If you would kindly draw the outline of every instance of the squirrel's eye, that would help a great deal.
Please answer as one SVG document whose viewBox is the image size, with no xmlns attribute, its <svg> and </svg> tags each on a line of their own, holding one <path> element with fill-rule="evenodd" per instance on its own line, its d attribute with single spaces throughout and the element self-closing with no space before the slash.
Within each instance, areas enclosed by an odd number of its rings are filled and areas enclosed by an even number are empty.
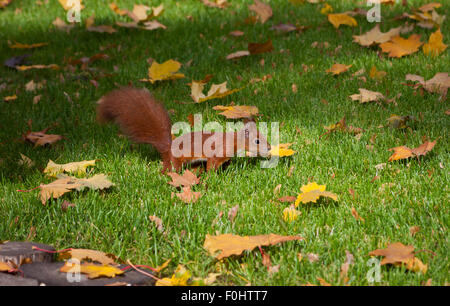
<svg viewBox="0 0 450 306">
<path fill-rule="evenodd" d="M 255 144 L 259 145 L 260 142 L 259 139 L 255 139 Z"/>
</svg>

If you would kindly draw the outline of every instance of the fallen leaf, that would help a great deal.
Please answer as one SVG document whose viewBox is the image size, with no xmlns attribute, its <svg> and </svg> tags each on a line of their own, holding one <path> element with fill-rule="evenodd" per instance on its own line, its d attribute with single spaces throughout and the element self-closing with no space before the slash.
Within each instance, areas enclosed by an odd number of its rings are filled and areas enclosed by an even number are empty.
<svg viewBox="0 0 450 306">
<path fill-rule="evenodd" d="M 290 156 L 298 152 L 288 148 L 293 144 L 291 143 L 286 143 L 284 144 L 280 144 L 272 146 L 271 145 L 270 155 L 273 156 L 283 157 Z"/>
<path fill-rule="evenodd" d="M 376 67 L 377 66 L 372 66 L 372 67 L 369 73 L 369 77 L 373 79 L 380 80 L 385 77 L 387 73 L 384 71 L 378 71 Z"/>
<path fill-rule="evenodd" d="M 226 59 L 229 60 L 235 59 L 247 56 L 251 55 L 250 54 L 250 52 L 246 50 L 241 50 L 243 51 L 238 51 L 227 55 Z"/>
<path fill-rule="evenodd" d="M 184 266 L 180 265 L 178 265 L 178 266 L 171 278 L 165 278 L 158 280 L 155 284 L 155 286 L 187 286 L 188 281 L 191 277 L 192 276 L 191 272 L 187 270 Z"/>
<path fill-rule="evenodd" d="M 49 69 L 58 70 L 59 68 L 59 66 L 55 64 L 51 64 L 47 65 L 29 65 L 31 66 L 23 65 L 19 65 L 15 67 L 18 71 L 24 71 L 32 69 Z"/>
<path fill-rule="evenodd" d="M 193 192 L 189 186 L 187 187 L 183 187 L 182 191 L 181 193 L 177 193 L 176 196 L 181 199 L 184 203 L 193 203 L 197 202 L 197 201 L 201 195 L 201 193 L 199 192 Z"/>
<path fill-rule="evenodd" d="M 125 272 L 116 267 L 105 265 L 98 265 L 86 263 L 79 265 L 79 272 L 87 275 L 89 279 L 93 279 L 101 277 L 106 277 L 111 278 L 124 273 Z M 61 266 L 60 272 L 73 273 L 74 269 L 74 265 L 68 262 L 62 267 Z"/>
<path fill-rule="evenodd" d="M 77 1 L 65 0 L 58 0 L 62 7 L 67 11 L 79 4 L 80 5 L 80 9 L 84 9 L 84 5 L 82 4 L 82 0 Z"/>
<path fill-rule="evenodd" d="M 23 136 L 25 140 L 30 142 L 34 144 L 36 146 L 34 147 L 41 146 L 50 145 L 64 138 L 60 135 L 52 134 L 46 134 L 48 128 L 41 131 L 33 132 L 30 131 Z"/>
<path fill-rule="evenodd" d="M 364 103 L 382 100 L 386 98 L 381 93 L 368 90 L 363 88 L 359 88 L 359 94 L 354 94 L 349 97 L 354 101 L 360 101 L 360 103 Z"/>
<path fill-rule="evenodd" d="M 87 167 L 91 166 L 95 166 L 95 164 L 96 160 L 82 161 L 78 162 L 74 162 L 63 164 L 57 164 L 55 163 L 51 160 L 50 159 L 46 167 L 43 172 L 44 173 L 45 173 L 49 176 L 55 177 L 59 174 L 64 172 L 71 173 L 72 173 L 79 176 L 85 175 Z"/>
<path fill-rule="evenodd" d="M 86 27 L 87 31 L 94 32 L 104 33 L 108 33 L 111 34 L 116 32 L 117 30 L 112 27 L 108 25 L 94 25 L 95 19 L 95 14 L 92 14 L 86 21 Z"/>
<path fill-rule="evenodd" d="M 388 32 L 384 33 L 380 31 L 380 26 L 381 25 L 377 24 L 374 28 L 362 35 L 354 35 L 353 37 L 353 41 L 365 47 L 369 47 L 374 44 L 378 44 L 387 42 L 392 38 L 399 35 L 401 33 L 402 27 L 399 27 L 391 29 Z"/>
<path fill-rule="evenodd" d="M 6 102 L 8 102 L 13 101 L 17 99 L 18 98 L 17 95 L 13 95 L 11 96 L 7 96 L 2 99 Z"/>
<path fill-rule="evenodd" d="M 32 49 L 37 48 L 48 45 L 48 43 L 40 43 L 28 44 L 24 44 L 16 42 L 13 44 L 8 44 L 9 48 L 16 49 Z"/>
<path fill-rule="evenodd" d="M 230 222 L 233 222 L 239 209 L 239 205 L 237 205 L 233 207 L 229 210 L 228 214 L 228 218 Z"/>
<path fill-rule="evenodd" d="M 269 52 L 273 51 L 273 45 L 271 39 L 268 39 L 268 41 L 264 43 L 248 43 L 248 50 L 252 55 L 256 54 L 260 54 Z"/>
<path fill-rule="evenodd" d="M 150 216 L 149 217 L 150 221 L 154 222 L 157 227 L 158 231 L 160 231 L 162 233 L 164 232 L 164 228 L 162 222 L 162 220 L 158 217 L 154 215 Z"/>
<path fill-rule="evenodd" d="M 411 149 L 405 146 L 394 147 L 394 148 L 389 149 L 389 151 L 394 151 L 394 153 L 390 156 L 388 160 L 389 162 L 408 158 L 413 157 L 423 156 L 433 149 L 437 141 L 438 140 L 436 140 L 432 142 L 426 141 L 421 145 L 419 147 Z"/>
<path fill-rule="evenodd" d="M 439 28 L 438 30 L 430 35 L 428 43 L 424 44 L 422 48 L 423 48 L 423 50 L 424 54 L 429 55 L 433 57 L 437 56 L 446 50 L 447 46 L 443 42 L 443 36 Z"/>
<path fill-rule="evenodd" d="M 220 260 L 220 259 L 228 257 L 232 255 L 241 255 L 244 250 L 250 251 L 259 246 L 263 246 L 274 245 L 283 242 L 295 240 L 303 240 L 304 238 L 297 236 L 282 236 L 274 234 L 251 236 L 242 236 L 231 234 L 225 234 L 214 236 L 207 234 L 204 243 L 204 248 L 209 251 L 210 254 Z M 220 253 L 216 255 L 216 251 L 220 251 Z"/>
<path fill-rule="evenodd" d="M 336 63 L 337 64 L 333 64 L 332 67 L 326 70 L 327 73 L 331 73 L 334 75 L 338 75 L 342 73 L 347 71 L 353 65 L 347 65 Z"/>
<path fill-rule="evenodd" d="M 68 33 L 75 25 L 73 24 L 66 24 L 61 18 L 57 17 L 52 23 L 58 30 L 64 31 Z"/>
<path fill-rule="evenodd" d="M 340 13 L 342 14 L 328 14 L 328 20 L 336 29 L 340 27 L 340 25 L 346 25 L 354 27 L 358 26 L 357 25 L 357 21 L 352 17 L 346 14 Z"/>
<path fill-rule="evenodd" d="M 404 265 L 406 269 L 410 270 L 414 272 L 419 272 L 426 273 L 427 269 L 427 265 L 424 265 L 419 259 L 415 257 L 414 250 L 414 246 L 403 245 L 402 243 L 396 242 L 388 245 L 386 249 L 378 249 L 373 251 L 368 254 L 371 256 L 383 256 L 383 258 L 380 265 L 391 264 L 398 266 Z"/>
<path fill-rule="evenodd" d="M 148 73 L 149 79 L 141 79 L 141 81 L 151 82 L 153 85 L 156 81 L 171 80 L 183 78 L 185 77 L 183 73 L 177 73 L 181 66 L 180 62 L 170 59 L 161 64 L 158 63 L 154 60 L 149 68 Z"/>
<path fill-rule="evenodd" d="M 420 35 L 416 34 L 412 34 L 408 39 L 405 39 L 400 36 L 396 36 L 390 39 L 390 41 L 380 44 L 383 53 L 388 53 L 388 57 L 394 57 L 398 58 L 417 52 L 422 44 L 424 43 L 420 41 Z"/>
<path fill-rule="evenodd" d="M 354 218 L 358 221 L 366 222 L 365 221 L 365 219 L 361 217 L 360 217 L 358 213 L 354 207 L 351 208 L 351 213 Z"/>
<path fill-rule="evenodd" d="M 185 186 L 192 186 L 198 184 L 200 181 L 198 177 L 193 173 L 189 170 L 187 169 L 182 176 L 177 173 L 168 173 L 166 174 L 172 178 L 172 181 L 168 183 L 174 187 Z"/>
<path fill-rule="evenodd" d="M 340 121 L 336 123 L 329 126 L 324 126 L 324 127 L 327 131 L 326 133 L 320 136 L 321 137 L 337 131 L 344 132 L 352 134 L 359 134 L 363 132 L 363 129 L 355 127 L 349 125 L 347 126 L 345 117 L 343 117 Z"/>
<path fill-rule="evenodd" d="M 423 77 L 417 75 L 407 74 L 406 76 L 406 80 L 413 81 L 418 81 L 423 87 L 423 88 L 429 92 L 434 93 L 439 93 L 445 96 L 450 86 L 450 78 L 448 72 L 443 72 L 445 73 L 436 73 L 436 75 L 431 79 L 427 81 L 425 81 Z"/>
<path fill-rule="evenodd" d="M 256 13 L 258 18 L 261 23 L 265 23 L 273 14 L 272 9 L 269 5 L 262 2 L 258 0 L 254 0 L 254 3 L 251 5 L 249 5 L 249 9 L 254 12 Z"/>
<path fill-rule="evenodd" d="M 214 110 L 220 111 L 222 112 L 218 114 L 224 116 L 229 119 L 251 118 L 252 117 L 258 115 L 259 109 L 255 106 L 244 106 L 246 105 L 239 106 L 241 105 L 227 106 L 218 105 L 213 107 Z"/>
<path fill-rule="evenodd" d="M 105 253 L 101 251 L 96 250 L 84 249 L 70 249 L 60 253 L 58 255 L 59 260 L 76 259 L 81 262 L 86 261 L 99 263 L 103 265 L 118 265 L 117 260 L 118 260 L 116 256 L 112 254 Z"/>
<path fill-rule="evenodd" d="M 200 82 L 192 81 L 191 88 L 191 96 L 195 102 L 200 103 L 209 100 L 217 98 L 222 98 L 236 92 L 241 90 L 241 88 L 237 89 L 227 89 L 227 81 L 220 84 L 212 84 L 210 89 L 206 95 L 203 94 L 203 89 L 206 83 Z"/>
<path fill-rule="evenodd" d="M 339 200 L 338 199 L 337 195 L 331 192 L 327 191 L 325 191 L 326 187 L 326 185 L 319 185 L 315 182 L 313 182 L 308 184 L 301 187 L 301 193 L 297 197 L 296 201 L 295 202 L 295 207 L 296 207 L 301 203 L 316 202 L 320 197 L 327 197 L 331 198 L 335 201 Z"/>
</svg>

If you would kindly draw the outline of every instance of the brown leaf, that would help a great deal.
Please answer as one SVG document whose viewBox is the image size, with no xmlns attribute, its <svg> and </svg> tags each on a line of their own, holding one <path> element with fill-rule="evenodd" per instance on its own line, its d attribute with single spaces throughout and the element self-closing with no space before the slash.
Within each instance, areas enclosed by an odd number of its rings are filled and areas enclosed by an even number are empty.
<svg viewBox="0 0 450 306">
<path fill-rule="evenodd" d="M 239 209 L 239 205 L 237 205 L 233 207 L 229 210 L 228 214 L 228 218 L 230 222 L 233 222 Z"/>
<path fill-rule="evenodd" d="M 183 191 L 181 193 L 177 193 L 176 196 L 181 199 L 184 203 L 195 203 L 200 198 L 201 194 L 200 192 L 193 192 L 189 186 L 187 187 L 183 187 Z"/>
<path fill-rule="evenodd" d="M 272 9 L 269 5 L 262 2 L 258 0 L 254 0 L 254 4 L 250 5 L 249 4 L 249 9 L 254 12 L 256 13 L 258 18 L 261 23 L 265 23 L 273 14 Z"/>
<path fill-rule="evenodd" d="M 389 157 L 388 162 L 393 161 L 410 158 L 410 157 L 423 156 L 433 149 L 437 141 L 438 140 L 436 140 L 432 142 L 426 141 L 421 145 L 419 147 L 411 149 L 405 146 L 394 147 L 394 148 L 389 149 L 389 151 L 394 151 L 393 155 Z"/>
<path fill-rule="evenodd" d="M 114 255 L 105 253 L 100 251 L 87 249 L 69 249 L 69 250 L 59 253 L 59 259 L 63 260 L 66 259 L 71 259 L 71 258 L 79 260 L 80 262 L 83 261 L 97 262 L 103 265 L 118 265 L 117 260 L 119 259 Z"/>
<path fill-rule="evenodd" d="M 189 170 L 186 170 L 183 175 L 179 175 L 178 173 L 168 173 L 166 174 L 172 178 L 172 182 L 169 182 L 169 184 L 175 187 L 184 186 L 192 186 L 197 184 L 201 181 L 200 180 L 196 175 Z"/>
<path fill-rule="evenodd" d="M 381 261 L 381 265 L 398 263 L 398 262 L 402 263 L 406 263 L 410 259 L 414 259 L 414 246 L 406 246 L 399 242 L 394 243 L 388 245 L 387 249 L 378 249 L 370 252 L 369 255 L 372 256 L 384 256 L 383 260 Z"/>
<path fill-rule="evenodd" d="M 271 39 L 268 39 L 268 41 L 264 43 L 249 43 L 248 46 L 248 50 L 252 55 L 256 54 L 260 54 L 273 51 L 273 45 Z"/>
</svg>

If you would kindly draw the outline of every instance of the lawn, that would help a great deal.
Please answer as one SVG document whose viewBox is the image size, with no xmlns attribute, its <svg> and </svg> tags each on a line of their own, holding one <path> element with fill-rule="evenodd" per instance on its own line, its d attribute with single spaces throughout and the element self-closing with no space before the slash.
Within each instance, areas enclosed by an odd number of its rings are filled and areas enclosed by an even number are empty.
<svg viewBox="0 0 450 306">
<path fill-rule="evenodd" d="M 131 261 L 156 267 L 169 259 L 173 260 L 160 276 L 170 276 L 180 263 L 196 277 L 205 277 L 212 272 L 221 274 L 215 285 L 289 285 L 320 284 L 318 277 L 333 285 L 344 285 L 340 272 L 348 250 L 355 258 L 347 273 L 350 285 L 368 285 L 367 273 L 372 269 L 369 252 L 395 242 L 414 246 L 418 257 L 429 268 L 426 273 L 407 271 L 405 267 L 381 266 L 381 280 L 374 285 L 422 285 L 430 279 L 433 286 L 449 283 L 449 245 L 447 229 L 449 222 L 449 190 L 448 101 L 435 94 L 405 85 L 406 74 L 417 74 L 428 80 L 437 73 L 449 71 L 450 56 L 448 50 L 434 58 L 419 52 L 400 58 L 390 58 L 377 47 L 365 48 L 353 42 L 352 35 L 361 35 L 374 27 L 364 16 L 355 16 L 359 26 L 334 28 L 320 12 L 323 4 L 293 4 L 286 0 L 269 1 L 274 15 L 265 23 L 246 23 L 245 19 L 254 14 L 247 8 L 253 1 L 234 1 L 225 9 L 207 7 L 200 1 L 137 1 L 150 6 L 164 5 L 165 10 L 157 20 L 168 28 L 150 31 L 117 27 L 115 21 L 128 21 L 108 8 L 109 1 L 86 1 L 79 23 L 68 33 L 55 28 L 51 23 L 58 17 L 65 19 L 66 13 L 58 1 L 14 1 L 0 12 L 0 62 L 21 54 L 30 54 L 32 64 L 58 64 L 62 69 L 16 71 L 2 65 L 0 69 L 0 240 L 43 242 L 59 249 L 71 247 L 101 250 Z M 211 108 L 216 105 L 253 105 L 258 107 L 261 121 L 280 123 L 280 143 L 294 143 L 295 155 L 281 158 L 277 168 L 261 169 L 259 159 L 235 158 L 219 171 L 200 174 L 202 183 L 192 188 L 203 195 L 196 203 L 185 204 L 172 194 L 178 190 L 169 184 L 169 177 L 160 173 L 162 168 L 158 153 L 150 146 L 133 144 L 112 125 L 101 126 L 96 122 L 95 103 L 102 95 L 119 86 L 128 84 L 149 89 L 170 110 L 172 122 L 186 121 L 189 114 L 202 114 L 204 122 L 217 121 L 224 125 L 228 121 Z M 61 163 L 99 159 L 88 175 L 105 173 L 116 186 L 108 190 L 73 192 L 42 205 L 37 191 L 20 192 L 53 181 L 42 173 L 49 160 Z M 268 273 L 258 249 L 218 261 L 202 247 L 206 236 L 224 233 L 246 236 L 264 234 L 299 235 L 306 239 L 262 248 L 279 272 Z M 276 200 L 283 196 L 296 196 L 307 182 L 317 182 L 339 196 L 338 201 L 324 199 L 299 206 L 300 216 L 293 222 L 283 221 L 283 209 L 290 205 Z M 230 96 L 201 103 L 193 103 L 187 83 L 204 78 L 208 74 L 213 74 L 212 83 L 228 82 L 228 88 L 243 88 Z M 187 78 L 150 84 L 138 81 L 147 76 L 149 58 L 162 62 L 173 58 L 183 64 L 180 70 Z M 422 157 L 390 162 L 390 148 L 404 145 L 413 148 L 422 144 L 424 138 L 438 141 L 432 151 Z M 29 129 L 29 121 L 34 132 L 55 125 L 49 132 L 65 137 L 49 147 L 35 147 L 21 138 Z M 409 6 L 382 6 L 382 31 L 404 24 L 405 20 L 393 20 L 397 16 L 427 2 L 409 1 Z M 246 49 L 248 42 L 264 42 L 272 38 L 274 51 L 233 60 L 226 60 L 227 54 Z M 360 87 L 380 92 L 396 102 L 360 103 L 349 99 Z M 321 137 L 326 131 L 323 127 L 336 123 L 345 116 L 348 124 L 365 130 L 360 136 L 339 132 Z M 112 34 L 85 31 L 84 22 L 94 12 L 97 25 L 113 25 L 118 31 Z M 110 58 L 91 63 L 88 69 L 69 65 L 69 60 L 92 56 L 103 52 Z M 405 129 L 387 128 L 386 121 L 392 114 L 415 117 Z M 363 1 L 328 1 L 337 13 L 360 7 L 367 9 Z M 269 29 L 278 22 L 310 27 L 302 32 L 279 33 Z M 47 42 L 48 46 L 32 49 L 11 49 L 7 41 L 29 44 Z M 352 66 L 348 71 L 334 77 L 326 72 L 335 62 Z M 368 76 L 372 65 L 388 74 L 378 81 Z M 435 30 L 417 27 L 411 32 L 420 34 L 424 43 Z M 26 92 L 25 85 L 32 80 L 45 83 L 41 89 Z M 445 43 L 449 44 L 450 28 L 447 19 L 441 27 Z M 162 219 L 164 229 L 162 234 L 149 218 L 152 214 Z M 135 0 L 116 0 L 119 8 L 132 9 Z M 436 10 L 442 15 L 450 10 L 450 2 L 437 0 L 444 5 Z M 238 204 L 239 209 L 233 222 L 228 219 L 228 211 Z M 35 163 L 30 167 L 19 163 L 22 153 Z M 63 200 L 76 204 L 65 212 L 60 208 Z M 243 30 L 244 36 L 232 37 L 229 32 Z M 352 206 L 364 220 L 357 220 L 352 214 Z M 272 76 L 263 82 L 250 82 L 268 75 Z M 15 95 L 17 99 L 5 103 L 4 97 Z M 413 236 L 409 230 L 415 226 L 421 228 Z M 32 103 L 35 95 L 42 95 L 38 103 Z M 360 76 L 353 76 L 360 69 L 366 70 Z M 281 183 L 279 194 L 273 191 Z M 319 260 L 309 260 L 313 253 Z M 385 162 L 383 169 L 374 167 Z"/>
</svg>

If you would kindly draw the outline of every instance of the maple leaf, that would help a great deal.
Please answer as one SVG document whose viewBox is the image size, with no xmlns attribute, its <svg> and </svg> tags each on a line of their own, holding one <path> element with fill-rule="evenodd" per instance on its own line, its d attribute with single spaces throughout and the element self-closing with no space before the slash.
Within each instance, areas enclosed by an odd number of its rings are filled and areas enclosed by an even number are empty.
<svg viewBox="0 0 450 306">
<path fill-rule="evenodd" d="M 340 25 L 346 25 L 354 27 L 358 26 L 357 25 L 357 21 L 352 17 L 346 14 L 342 13 L 337 13 L 339 14 L 328 14 L 328 20 L 336 29 L 340 27 Z"/>
<path fill-rule="evenodd" d="M 78 162 L 74 162 L 63 164 L 57 164 L 55 163 L 51 160 L 50 159 L 46 167 L 43 172 L 50 176 L 54 177 L 63 172 L 74 173 L 77 175 L 85 175 L 87 167 L 91 166 L 95 166 L 95 164 L 96 160 L 82 161 Z"/>
<path fill-rule="evenodd" d="M 225 234 L 214 236 L 207 234 L 203 246 L 213 256 L 220 260 L 220 259 L 234 255 L 240 255 L 245 250 L 251 251 L 258 246 L 263 246 L 274 245 L 283 242 L 295 240 L 303 240 L 304 238 L 297 236 L 282 236 L 274 234 L 251 236 L 242 236 L 231 234 Z M 216 255 L 218 250 L 222 251 Z"/>
<path fill-rule="evenodd" d="M 332 67 L 326 70 L 327 73 L 332 73 L 333 75 L 337 75 L 347 71 L 353 65 L 347 65 L 336 63 L 337 64 L 333 64 Z"/>
<path fill-rule="evenodd" d="M 325 191 L 326 187 L 326 185 L 319 185 L 315 182 L 313 182 L 308 184 L 301 187 L 301 193 L 297 197 L 296 201 L 295 202 L 295 207 L 296 207 L 301 203 L 316 202 L 320 197 L 327 197 L 331 198 L 336 201 L 338 200 L 338 199 L 337 195 L 331 192 L 327 191 Z"/>
<path fill-rule="evenodd" d="M 380 44 L 383 53 L 389 53 L 388 57 L 394 57 L 398 58 L 414 53 L 418 51 L 420 46 L 424 43 L 420 41 L 420 35 L 416 34 L 412 34 L 408 39 L 405 39 L 400 36 L 396 36 L 390 39 L 390 41 Z"/>
<path fill-rule="evenodd" d="M 369 76 L 370 78 L 380 80 L 385 77 L 387 73 L 384 71 L 378 71 L 376 67 L 377 66 L 372 66 L 371 71 L 370 69 Z"/>
<path fill-rule="evenodd" d="M 354 94 L 349 97 L 354 101 L 360 101 L 360 103 L 365 103 L 369 102 L 378 101 L 382 99 L 384 99 L 384 97 L 381 93 L 368 90 L 363 88 L 359 88 L 359 94 Z"/>
<path fill-rule="evenodd" d="M 256 54 L 260 54 L 269 52 L 273 51 L 273 45 L 271 39 L 268 39 L 268 41 L 264 43 L 248 43 L 248 50 L 252 55 Z"/>
<path fill-rule="evenodd" d="M 97 262 L 103 265 L 118 265 L 117 260 L 118 260 L 116 256 L 112 254 L 102 252 L 102 251 L 86 249 L 70 249 L 60 253 L 58 255 L 59 260 L 76 259 L 81 262 L 84 261 Z"/>
<path fill-rule="evenodd" d="M 218 105 L 213 107 L 214 110 L 223 111 L 218 115 L 222 115 L 229 119 L 251 118 L 252 117 L 258 115 L 259 109 L 255 106 L 242 106 L 238 105 L 234 106 L 226 106 Z"/>
<path fill-rule="evenodd" d="M 161 64 L 157 63 L 154 59 L 149 69 L 148 72 L 149 79 L 141 79 L 141 81 L 151 82 L 153 85 L 156 81 L 171 80 L 183 78 L 186 76 L 183 74 L 178 72 L 181 66 L 180 62 L 170 59 Z"/>
<path fill-rule="evenodd" d="M 374 44 L 378 44 L 387 42 L 393 37 L 398 36 L 401 32 L 403 27 L 399 27 L 391 29 L 388 32 L 384 33 L 380 31 L 380 26 L 378 23 L 376 26 L 364 34 L 362 35 L 354 35 L 353 37 L 353 41 L 365 47 L 369 47 Z"/>
<path fill-rule="evenodd" d="M 13 101 L 17 99 L 18 98 L 17 95 L 13 95 L 11 96 L 7 96 L 2 99 L 6 102 L 8 102 Z"/>
<path fill-rule="evenodd" d="M 107 179 L 106 175 L 102 174 L 96 175 L 94 177 L 86 179 L 81 179 L 59 174 L 58 179 L 51 183 L 39 186 L 40 190 L 40 196 L 41 202 L 45 205 L 46 201 L 51 198 L 59 198 L 64 194 L 72 190 L 76 190 L 80 191 L 86 188 L 94 189 L 95 190 L 108 188 L 115 185 Z"/>
<path fill-rule="evenodd" d="M 429 92 L 434 93 L 439 93 L 445 96 L 450 86 L 450 78 L 447 72 L 443 72 L 445 73 L 436 73 L 436 75 L 431 79 L 427 81 L 425 81 L 423 77 L 417 75 L 407 74 L 406 76 L 406 80 L 413 81 L 418 81 L 423 87 L 423 88 Z"/>
<path fill-rule="evenodd" d="M 383 256 L 383 258 L 380 265 L 391 264 L 398 266 L 404 265 L 406 269 L 410 270 L 414 272 L 421 272 L 426 273 L 427 269 L 427 265 L 424 265 L 419 259 L 415 257 L 414 250 L 414 246 L 408 245 L 404 245 L 400 242 L 396 242 L 388 245 L 386 249 L 378 249 L 370 252 L 369 255 L 372 256 Z"/>
<path fill-rule="evenodd" d="M 201 194 L 200 192 L 193 192 L 189 186 L 185 187 L 184 188 L 183 186 L 182 193 L 177 193 L 176 196 L 181 199 L 184 203 L 195 203 L 200 198 Z"/>
<path fill-rule="evenodd" d="M 178 173 L 168 173 L 166 174 L 172 178 L 172 182 L 169 182 L 169 184 L 175 187 L 184 186 L 192 186 L 198 184 L 200 181 L 198 177 L 193 173 L 189 170 L 186 170 L 183 175 L 179 175 Z"/>
<path fill-rule="evenodd" d="M 24 140 L 28 141 L 34 144 L 36 148 L 38 146 L 43 146 L 52 144 L 64 138 L 60 135 L 52 134 L 46 134 L 49 128 L 43 129 L 45 130 L 34 132 L 28 132 L 23 136 Z"/>
<path fill-rule="evenodd" d="M 198 82 L 196 81 L 192 81 L 191 88 L 191 96 L 195 102 L 200 103 L 209 100 L 217 98 L 221 98 L 229 95 L 233 93 L 241 90 L 243 88 L 235 89 L 227 89 L 227 81 L 220 84 L 212 84 L 210 89 L 206 95 L 203 94 L 203 91 L 205 84 L 203 81 Z"/>
<path fill-rule="evenodd" d="M 105 277 L 112 278 L 117 275 L 121 275 L 125 272 L 120 269 L 112 266 L 106 265 L 98 265 L 86 263 L 79 265 L 79 270 L 72 264 L 67 262 L 62 268 L 61 266 L 60 272 L 72 273 L 76 270 L 82 273 L 87 275 L 89 279 L 93 279 L 101 277 Z"/>
<path fill-rule="evenodd" d="M 294 143 L 286 143 L 284 144 L 279 144 L 275 146 L 272 146 L 270 152 L 268 153 L 272 156 L 276 156 L 281 157 L 290 156 L 296 153 L 297 152 L 293 150 L 288 148 Z"/>
<path fill-rule="evenodd" d="M 410 157 L 414 157 L 423 156 L 433 149 L 437 141 L 436 139 L 434 142 L 426 141 L 423 144 L 416 148 L 411 149 L 405 146 L 394 147 L 394 148 L 389 149 L 389 151 L 394 151 L 394 153 L 389 157 L 388 162 L 393 161 L 410 158 Z"/>
<path fill-rule="evenodd" d="M 442 53 L 442 52 L 446 50 L 447 46 L 443 42 L 443 36 L 440 30 L 439 28 L 438 30 L 430 35 L 428 43 L 424 44 L 422 48 L 425 55 L 430 55 L 433 57 L 435 57 Z"/>
<path fill-rule="evenodd" d="M 254 0 L 254 3 L 251 5 L 249 5 L 249 9 L 257 14 L 258 18 L 259 19 L 261 23 L 265 23 L 273 14 L 272 9 L 269 5 L 262 2 L 258 0 Z"/>
</svg>

